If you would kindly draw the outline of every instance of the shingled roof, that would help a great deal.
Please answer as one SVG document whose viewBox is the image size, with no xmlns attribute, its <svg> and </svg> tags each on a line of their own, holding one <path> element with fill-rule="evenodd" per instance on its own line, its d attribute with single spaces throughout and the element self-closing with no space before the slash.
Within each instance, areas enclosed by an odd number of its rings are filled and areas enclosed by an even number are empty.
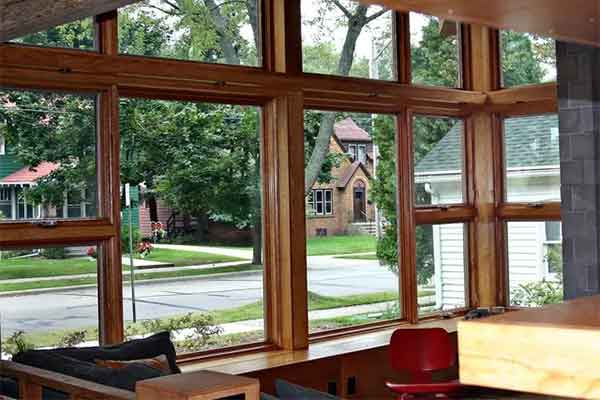
<svg viewBox="0 0 600 400">
<path fill-rule="evenodd" d="M 0 180 L 0 185 L 12 185 L 33 184 L 38 179 L 44 177 L 48 175 L 60 167 L 58 164 L 49 162 L 42 162 L 36 167 L 25 167 L 18 170 Z"/>
<path fill-rule="evenodd" d="M 365 130 L 360 127 L 349 117 L 339 122 L 334 125 L 334 132 L 338 139 L 343 142 L 370 142 L 373 140 L 370 136 Z"/>
<path fill-rule="evenodd" d="M 558 128 L 558 118 L 555 114 L 505 119 L 505 154 L 508 168 L 526 169 L 530 167 L 551 166 L 558 167 L 560 163 L 559 154 L 559 144 L 558 135 L 552 130 Z M 461 151 L 463 147 L 461 144 L 463 131 L 462 124 L 456 124 L 415 167 L 415 173 L 423 175 L 434 173 L 458 171 L 461 169 L 462 156 Z"/>
</svg>

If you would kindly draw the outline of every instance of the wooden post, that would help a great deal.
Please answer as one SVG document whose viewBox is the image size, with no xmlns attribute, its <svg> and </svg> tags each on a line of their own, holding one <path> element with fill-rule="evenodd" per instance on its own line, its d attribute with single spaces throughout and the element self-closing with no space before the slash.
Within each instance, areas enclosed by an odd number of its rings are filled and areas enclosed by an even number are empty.
<svg viewBox="0 0 600 400">
<path fill-rule="evenodd" d="M 497 245 L 499 238 L 498 222 L 496 216 L 496 207 L 501 198 L 497 185 L 497 171 L 502 169 L 502 161 L 496 147 L 495 135 L 501 134 L 495 130 L 493 114 L 484 110 L 479 110 L 473 113 L 469 121 L 467 135 L 471 137 L 473 168 L 474 205 L 477 210 L 477 215 L 469 231 L 469 239 L 473 269 L 470 274 L 471 306 L 490 306 L 504 303 L 504 288 L 499 271 L 503 266 L 497 261 L 501 250 Z M 466 89 L 488 92 L 497 88 L 497 75 L 494 71 L 499 71 L 499 67 L 493 30 L 482 26 L 472 25 L 468 36 L 470 57 L 469 79 L 465 83 Z"/>
<path fill-rule="evenodd" d="M 304 150 L 302 94 L 298 94 L 278 98 L 270 102 L 265 109 L 265 124 L 266 133 L 263 143 L 266 176 L 268 180 L 265 196 L 266 222 L 266 234 L 270 239 L 265 240 L 265 259 L 270 261 L 266 268 L 266 287 L 268 323 L 268 330 L 272 342 L 279 347 L 290 350 L 306 348 L 308 344 L 307 278 L 304 199 Z"/>
</svg>

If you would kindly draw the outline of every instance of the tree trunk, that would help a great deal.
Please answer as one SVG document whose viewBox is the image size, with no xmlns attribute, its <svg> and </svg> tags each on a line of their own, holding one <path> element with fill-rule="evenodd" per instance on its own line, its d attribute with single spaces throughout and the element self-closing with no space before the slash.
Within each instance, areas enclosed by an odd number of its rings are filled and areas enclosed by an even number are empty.
<svg viewBox="0 0 600 400">
<path fill-rule="evenodd" d="M 228 20 L 220 13 L 219 6 L 214 0 L 205 0 L 206 5 L 212 15 L 214 24 L 219 37 L 219 43 L 223 51 L 223 56 L 228 64 L 239 65 L 240 63 L 240 58 L 237 50 L 233 45 L 232 38 L 227 36 L 227 28 Z"/>
<path fill-rule="evenodd" d="M 262 265 L 262 221 L 261 214 L 257 213 L 254 217 L 254 224 L 252 234 L 253 246 L 253 250 L 252 265 Z"/>
<path fill-rule="evenodd" d="M 247 7 L 250 25 L 251 25 L 254 37 L 254 41 L 256 48 L 258 65 L 262 65 L 263 54 L 262 42 L 261 44 L 260 35 L 261 33 L 259 27 L 260 26 L 258 9 L 256 0 L 246 0 Z"/>
<path fill-rule="evenodd" d="M 159 221 L 158 216 L 158 210 L 157 201 L 156 197 L 153 195 L 148 197 L 148 204 L 150 219 L 151 222 L 157 222 Z"/>
<path fill-rule="evenodd" d="M 208 216 L 204 211 L 195 216 L 197 223 L 196 228 L 193 234 L 196 244 L 205 243 L 207 239 L 208 227 Z"/>
<path fill-rule="evenodd" d="M 335 118 L 335 113 L 327 112 L 322 116 L 319 130 L 311 156 L 305 171 L 305 192 L 307 196 L 316 182 L 323 164 L 329 152 L 329 143 L 334 130 Z M 337 75 L 348 76 L 352 67 L 357 40 L 362 30 L 368 21 L 366 16 L 369 6 L 358 5 L 354 12 L 348 21 L 348 28 L 338 66 Z"/>
</svg>

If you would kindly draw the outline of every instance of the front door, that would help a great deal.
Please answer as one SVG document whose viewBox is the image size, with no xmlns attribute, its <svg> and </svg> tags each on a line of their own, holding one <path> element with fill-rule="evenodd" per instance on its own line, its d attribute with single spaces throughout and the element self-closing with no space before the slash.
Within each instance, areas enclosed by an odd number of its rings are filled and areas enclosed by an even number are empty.
<svg viewBox="0 0 600 400">
<path fill-rule="evenodd" d="M 366 192 L 365 188 L 364 183 L 359 181 L 355 184 L 353 192 L 353 199 L 354 219 L 353 217 L 354 222 L 366 222 Z"/>
</svg>

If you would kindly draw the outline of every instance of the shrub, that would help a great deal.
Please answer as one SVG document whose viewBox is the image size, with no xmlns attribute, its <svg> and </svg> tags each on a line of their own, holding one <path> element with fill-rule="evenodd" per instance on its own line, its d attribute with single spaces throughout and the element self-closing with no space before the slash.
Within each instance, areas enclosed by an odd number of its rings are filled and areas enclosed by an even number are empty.
<svg viewBox="0 0 600 400">
<path fill-rule="evenodd" d="M 86 337 L 87 331 L 85 330 L 78 330 L 72 331 L 66 333 L 61 337 L 56 345 L 58 347 L 73 347 L 78 345 L 84 342 Z"/>
<path fill-rule="evenodd" d="M 20 330 L 20 331 L 15 332 L 11 335 L 3 342 L 2 347 L 2 351 L 12 356 L 21 352 L 23 352 L 34 348 L 33 344 L 27 341 L 24 331 Z"/>
<path fill-rule="evenodd" d="M 511 296 L 512 303 L 518 306 L 533 307 L 562 302 L 563 300 L 563 285 L 561 281 L 549 281 L 545 280 L 523 284 L 512 291 Z"/>
<path fill-rule="evenodd" d="M 122 250 L 123 254 L 129 254 L 129 228 L 128 224 L 123 224 L 121 227 L 121 242 Z M 133 245 L 135 245 L 141 241 L 141 236 L 140 232 L 138 228 L 134 226 L 132 230 Z M 135 252 L 135 246 L 134 249 Z"/>
<path fill-rule="evenodd" d="M 46 258 L 49 259 L 63 259 L 67 258 L 67 254 L 65 248 L 63 247 L 49 247 L 51 248 L 46 248 L 41 250 L 41 255 Z"/>
</svg>

